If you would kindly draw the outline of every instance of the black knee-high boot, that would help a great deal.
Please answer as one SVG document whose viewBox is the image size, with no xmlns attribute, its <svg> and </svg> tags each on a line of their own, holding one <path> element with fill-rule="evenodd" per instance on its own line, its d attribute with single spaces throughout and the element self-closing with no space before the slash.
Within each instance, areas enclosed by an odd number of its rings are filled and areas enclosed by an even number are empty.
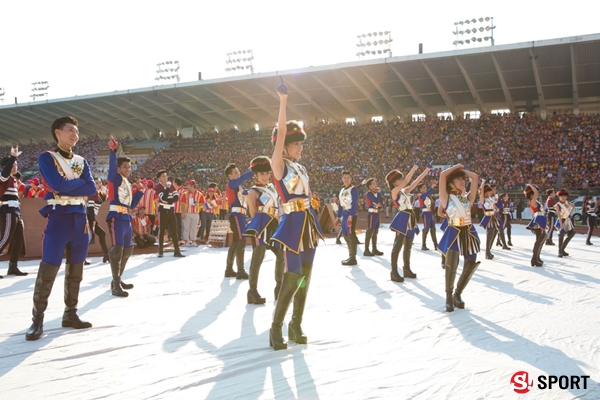
<svg viewBox="0 0 600 400">
<path fill-rule="evenodd" d="M 378 250 L 377 245 L 378 232 L 378 228 L 376 229 L 374 229 L 373 232 L 371 239 L 372 243 L 372 253 L 377 256 L 381 256 L 385 254 L 384 253 Z"/>
<path fill-rule="evenodd" d="M 454 285 L 459 259 L 459 252 L 452 250 L 448 250 L 445 260 L 445 275 L 446 309 L 447 312 L 450 312 L 454 311 L 453 293 L 454 293 Z"/>
<path fill-rule="evenodd" d="M 564 256 L 563 250 L 564 242 L 564 238 L 565 234 L 563 233 L 559 233 L 558 236 L 558 257 L 561 258 Z"/>
<path fill-rule="evenodd" d="M 62 327 L 71 327 L 77 329 L 82 329 L 91 328 L 93 324 L 81 320 L 77 314 L 77 308 L 80 285 L 83 275 L 83 262 L 81 263 L 73 264 L 67 263 L 65 267 L 64 297 L 65 307 L 62 322 Z"/>
<path fill-rule="evenodd" d="M 492 246 L 494 242 L 494 239 L 496 228 L 492 226 L 488 226 L 486 230 L 486 259 L 492 259 L 495 257 L 494 256 L 491 252 Z"/>
<path fill-rule="evenodd" d="M 108 253 L 111 268 L 112 278 L 111 289 L 112 295 L 120 297 L 128 297 L 128 292 L 124 291 L 121 286 L 120 273 L 120 268 L 123 251 L 123 247 L 116 245 L 111 247 Z"/>
<path fill-rule="evenodd" d="M 426 242 L 427 236 L 429 232 L 429 228 L 424 228 L 421 233 L 422 235 L 422 250 L 429 250 L 426 245 Z"/>
<path fill-rule="evenodd" d="M 285 262 L 283 256 L 283 249 L 273 249 L 276 257 L 275 264 L 275 279 L 276 285 L 274 291 L 274 299 L 277 300 L 280 292 L 285 268 Z"/>
<path fill-rule="evenodd" d="M 247 300 L 248 304 L 264 304 L 266 301 L 266 299 L 261 297 L 257 290 L 257 284 L 260 270 L 264 257 L 266 249 L 266 245 L 254 246 L 251 262 L 249 274 L 249 289 L 247 295 Z"/>
<path fill-rule="evenodd" d="M 568 254 L 565 250 L 570 241 L 575 234 L 576 233 L 574 229 L 573 229 L 567 233 L 562 246 L 563 250 L 562 249 L 563 256 L 569 256 L 569 252 Z"/>
<path fill-rule="evenodd" d="M 469 282 L 478 266 L 480 265 L 480 262 L 476 262 L 471 259 L 465 259 L 463 270 L 457 284 L 455 293 L 453 298 L 455 307 L 460 309 L 464 309 L 465 305 L 461 298 L 461 294 Z"/>
<path fill-rule="evenodd" d="M 511 250 L 511 248 L 507 246 L 506 240 L 504 232 L 504 228 L 503 230 L 502 228 L 498 230 L 499 240 L 504 250 Z"/>
<path fill-rule="evenodd" d="M 540 267 L 544 264 L 539 258 L 540 252 L 545 240 L 545 234 L 543 230 L 539 229 L 535 231 L 536 235 L 536 240 L 533 248 L 533 252 L 531 262 L 531 267 Z"/>
<path fill-rule="evenodd" d="M 404 236 L 397 234 L 394 242 L 391 257 L 391 280 L 397 282 L 404 282 L 404 277 L 400 276 L 398 272 L 398 262 L 399 254 L 404 242 Z"/>
<path fill-rule="evenodd" d="M 370 246 L 373 234 L 373 230 L 371 229 L 367 229 L 365 236 L 365 249 L 363 253 L 363 256 L 374 256 L 374 255 L 370 250 L 369 248 Z"/>
<path fill-rule="evenodd" d="M 32 324 L 26 333 L 26 340 L 36 340 L 40 338 L 43 333 L 43 327 L 44 313 L 47 308 L 48 303 L 48 299 L 52 289 L 54 281 L 59 269 L 60 268 L 45 262 L 41 262 L 37 275 L 34 288 L 32 315 L 33 313 Z"/>
<path fill-rule="evenodd" d="M 287 343 L 283 338 L 282 331 L 282 327 L 284 319 L 290 304 L 298 288 L 304 284 L 304 276 L 290 272 L 284 272 L 281 289 L 275 309 L 269 337 L 270 345 L 274 350 L 287 349 Z"/>
<path fill-rule="evenodd" d="M 434 250 L 437 250 L 438 246 L 436 231 L 436 229 L 431 227 L 430 232 L 434 245 Z"/>
<path fill-rule="evenodd" d="M 235 258 L 237 246 L 239 241 L 233 241 L 231 244 L 227 254 L 226 264 L 225 277 L 236 277 L 236 273 L 233 269 L 234 258 Z"/>
<path fill-rule="evenodd" d="M 238 241 L 235 254 L 237 268 L 236 279 L 248 279 L 249 277 L 244 267 L 244 258 L 246 243 L 246 238 L 244 237 Z"/>
<path fill-rule="evenodd" d="M 413 278 L 411 279 L 417 278 L 417 274 L 412 271 L 410 265 L 410 260 L 412 245 L 415 238 L 405 238 L 405 241 L 403 253 L 403 260 L 404 264 L 403 269 L 403 273 L 405 278 Z"/>
<path fill-rule="evenodd" d="M 349 233 L 346 237 L 348 244 L 349 259 L 342 261 L 342 265 L 350 266 L 357 265 L 356 255 L 357 251 L 358 240 L 355 234 Z"/>
<path fill-rule="evenodd" d="M 133 247 L 127 247 L 123 249 L 121 260 L 119 274 L 119 276 L 121 280 L 121 287 L 124 289 L 131 289 L 135 286 L 132 284 L 128 284 L 122 281 L 122 276 L 128 261 L 133 252 Z"/>
<path fill-rule="evenodd" d="M 306 301 L 307 294 L 310 283 L 312 271 L 312 264 L 302 263 L 302 274 L 304 278 L 304 284 L 299 287 L 293 299 L 293 311 L 292 318 L 288 326 L 288 334 L 289 340 L 292 340 L 299 344 L 307 344 L 307 337 L 303 332 L 301 327 Z"/>
</svg>

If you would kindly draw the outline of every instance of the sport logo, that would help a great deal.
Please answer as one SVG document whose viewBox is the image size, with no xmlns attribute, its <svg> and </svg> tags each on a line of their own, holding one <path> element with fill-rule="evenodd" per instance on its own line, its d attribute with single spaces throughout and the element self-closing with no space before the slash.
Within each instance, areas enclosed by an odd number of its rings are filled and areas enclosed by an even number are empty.
<svg viewBox="0 0 600 400">
<path fill-rule="evenodd" d="M 514 373 L 510 380 L 511 386 L 516 393 L 520 394 L 524 394 L 528 393 L 533 385 L 533 379 L 530 380 L 528 372 L 524 371 L 521 371 Z"/>
</svg>

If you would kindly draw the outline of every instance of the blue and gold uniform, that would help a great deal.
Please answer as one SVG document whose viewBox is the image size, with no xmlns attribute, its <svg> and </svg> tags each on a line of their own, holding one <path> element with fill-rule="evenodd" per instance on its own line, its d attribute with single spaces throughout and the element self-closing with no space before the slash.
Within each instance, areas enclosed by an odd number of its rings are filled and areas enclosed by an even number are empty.
<svg viewBox="0 0 600 400">
<path fill-rule="evenodd" d="M 434 203 L 431 197 L 433 193 L 433 188 L 431 188 L 425 192 L 418 195 L 418 199 L 422 217 L 423 217 L 422 249 L 423 250 L 428 250 L 426 244 L 426 240 L 429 232 L 431 236 L 434 244 L 434 250 L 437 250 L 437 242 L 435 220 L 433 216 L 433 207 Z"/>
<path fill-rule="evenodd" d="M 525 228 L 532 231 L 536 236 L 536 240 L 534 244 L 532 255 L 531 264 L 532 267 L 541 267 L 543 263 L 540 258 L 541 252 L 546 239 L 547 217 L 543 208 L 539 201 L 533 202 L 534 191 L 528 186 L 524 192 L 529 204 L 529 207 L 532 213 L 532 219 Z"/>
<path fill-rule="evenodd" d="M 401 189 L 393 203 L 398 212 L 390 224 L 390 229 L 396 233 L 391 256 L 392 275 L 397 269 L 397 264 L 400 252 L 404 246 L 403 255 L 403 270 L 405 278 L 415 278 L 418 276 L 411 270 L 410 263 L 410 255 L 415 235 L 419 233 L 419 229 L 416 222 L 416 216 L 413 209 L 412 196 L 403 189 Z"/>
<path fill-rule="evenodd" d="M 358 189 L 352 185 L 342 187 L 339 193 L 339 197 L 338 218 L 341 217 L 341 231 L 348 245 L 349 257 L 347 260 L 342 261 L 342 265 L 357 265 L 356 257 L 358 241 L 354 233 L 356 227 L 358 211 L 357 207 L 358 203 Z M 348 223 L 350 217 L 352 217 L 352 222 Z"/>
<path fill-rule="evenodd" d="M 86 196 L 96 195 L 96 187 L 91 175 L 88 162 L 82 157 L 59 147 L 54 150 L 42 153 L 37 160 L 46 191 L 45 199 L 48 203 L 40 210 L 40 214 L 47 220 L 42 239 L 42 258 L 36 279 L 33 297 L 33 323 L 26 333 L 26 340 L 38 340 L 43 332 L 43 319 L 52 287 L 65 252 L 66 258 L 64 292 L 65 309 L 61 326 L 79 329 L 90 328 L 93 324 L 80 320 L 76 312 L 80 285 L 82 280 L 84 263 L 88 250 L 89 239 L 86 209 Z M 65 129 L 73 138 L 78 137 L 77 120 L 70 116 L 54 121 L 53 127 L 63 121 L 53 132 Z"/>
<path fill-rule="evenodd" d="M 554 206 L 557 210 L 557 216 L 556 227 L 559 232 L 559 242 L 558 257 L 561 258 L 569 255 L 565 250 L 570 241 L 575 234 L 575 230 L 571 214 L 574 208 L 574 207 L 570 202 L 566 200 L 568 196 L 568 191 L 562 189 L 557 192 L 560 201 Z"/>
<path fill-rule="evenodd" d="M 247 171 L 239 177 L 235 179 L 231 179 L 226 185 L 226 194 L 229 205 L 229 216 L 230 228 L 232 232 L 232 242 L 228 251 L 226 266 L 225 277 L 236 277 L 236 279 L 248 279 L 248 275 L 245 271 L 244 266 L 244 254 L 246 243 L 246 238 L 244 235 L 246 232 L 246 218 L 247 210 L 244 204 L 244 200 L 240 189 L 242 184 L 248 180 L 252 179 L 253 175 L 252 171 Z M 237 270 L 237 274 L 233 269 L 233 264 L 236 260 Z"/>
<path fill-rule="evenodd" d="M 283 247 L 286 266 L 286 270 L 300 275 L 302 271 L 302 263 L 313 264 L 318 239 L 324 239 L 323 233 L 317 217 L 309 198 L 309 179 L 305 168 L 291 159 L 284 158 L 285 166 L 282 179 L 274 182 L 276 188 L 282 203 L 283 214 L 276 230 L 272 237 L 272 242 Z"/>
<path fill-rule="evenodd" d="M 247 227 L 245 236 L 252 237 L 253 241 L 253 253 L 250 268 L 249 279 L 250 289 L 247 296 L 248 304 L 264 304 L 266 300 L 259 295 L 257 289 L 257 284 L 259 272 L 267 249 L 272 250 L 276 256 L 275 265 L 275 274 L 276 286 L 274 292 L 275 300 L 277 300 L 285 267 L 284 262 L 282 249 L 270 246 L 271 238 L 277 227 L 280 214 L 280 204 L 276 189 L 273 184 L 262 185 L 258 183 L 249 190 L 256 193 L 257 196 L 255 205 L 256 213 L 252 218 Z M 268 159 L 264 157 L 262 165 L 259 161 L 257 168 L 266 168 L 263 164 L 268 163 Z M 270 171 L 270 164 L 267 171 Z"/>
<path fill-rule="evenodd" d="M 133 284 L 127 284 L 121 281 L 121 278 L 128 260 L 133 252 L 132 239 L 131 210 L 135 208 L 143 196 L 143 192 L 139 191 L 133 192 L 131 185 L 127 178 L 121 175 L 118 171 L 118 161 L 115 149 L 110 151 L 109 160 L 108 185 L 109 207 L 109 212 L 106 218 L 111 236 L 112 240 L 112 245 L 108 253 L 111 266 L 111 270 L 113 279 L 111 285 L 112 294 L 121 297 L 127 297 L 128 294 L 121 289 L 133 289 Z"/>
<path fill-rule="evenodd" d="M 383 205 L 382 202 L 382 196 L 380 192 L 375 192 L 369 189 L 365 197 L 365 203 L 367 207 L 368 226 L 365 237 L 365 250 L 362 255 L 371 256 L 375 255 L 380 256 L 385 254 L 377 249 L 377 240 L 380 223 L 380 217 L 379 212 Z M 372 251 L 368 248 L 372 243 Z M 366 186 L 369 186 L 368 182 Z"/>
</svg>

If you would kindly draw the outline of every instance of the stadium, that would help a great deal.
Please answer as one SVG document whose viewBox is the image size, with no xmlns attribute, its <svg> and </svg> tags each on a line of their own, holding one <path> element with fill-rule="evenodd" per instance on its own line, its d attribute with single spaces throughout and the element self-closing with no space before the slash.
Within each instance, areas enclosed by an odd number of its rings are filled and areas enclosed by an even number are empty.
<svg viewBox="0 0 600 400">
<path fill-rule="evenodd" d="M 0 385 L 7 398 L 41 397 L 120 398 L 504 398 L 515 395 L 510 378 L 520 370 L 536 376 L 589 376 L 588 387 L 548 390 L 532 386 L 538 398 L 600 398 L 596 329 L 600 281 L 594 249 L 585 246 L 582 234 L 573 239 L 570 259 L 557 260 L 553 250 L 544 249 L 547 262 L 542 270 L 527 266 L 533 238 L 522 223 L 513 226 L 514 250 L 484 263 L 471 283 L 467 311 L 450 315 L 443 312 L 443 275 L 437 253 L 412 250 L 419 279 L 399 286 L 389 281 L 389 259 L 362 259 L 354 269 L 338 265 L 347 251 L 328 237 L 320 250 L 323 264 L 313 277 L 306 328 L 312 337 L 308 345 L 293 345 L 285 352 L 273 352 L 267 344 L 273 299 L 264 308 L 245 305 L 243 282 L 223 280 L 222 267 L 226 249 L 206 246 L 187 248 L 185 262 L 136 250 L 125 275 L 138 285 L 125 305 L 110 296 L 108 267 L 93 256 L 81 290 L 80 311 L 95 322 L 94 328 L 78 334 L 61 331 L 59 300 L 55 294 L 46 318 L 46 336 L 34 343 L 24 341 L 39 254 L 39 239 L 43 221 L 25 198 L 26 257 L 20 264 L 30 277 L 0 280 L 3 324 L 0 330 Z M 81 139 L 74 151 L 88 159 L 93 176 L 106 180 L 109 161 L 107 142 L 112 134 L 120 143 L 119 153 L 132 159 L 134 181 L 152 180 L 157 170 L 166 168 L 170 179 L 195 180 L 203 191 L 213 182 L 225 188 L 224 168 L 233 161 L 244 171 L 256 155 L 272 155 L 271 133 L 277 121 L 279 102 L 275 89 L 282 76 L 289 88 L 288 115 L 303 122 L 308 136 L 302 163 L 311 174 L 311 187 L 327 205 L 340 189 L 342 169 L 351 172 L 355 186 L 368 177 L 380 180 L 385 198 L 384 176 L 392 169 L 408 170 L 416 160 L 435 164 L 426 181 L 431 184 L 447 166 L 461 162 L 517 201 L 527 183 L 535 182 L 541 189 L 568 188 L 571 198 L 600 195 L 600 33 L 573 37 L 387 58 L 191 82 L 0 106 L 0 152 L 10 154 L 11 145 L 20 144 L 19 168 L 27 185 L 39 175 L 37 156 L 54 145 L 48 129 L 56 117 L 73 114 L 78 119 Z M 394 238 L 385 218 L 381 244 L 388 254 Z M 268 294 L 275 285 L 268 267 L 260 278 L 261 290 Z M 265 264 L 271 265 L 275 257 L 267 256 Z"/>
</svg>

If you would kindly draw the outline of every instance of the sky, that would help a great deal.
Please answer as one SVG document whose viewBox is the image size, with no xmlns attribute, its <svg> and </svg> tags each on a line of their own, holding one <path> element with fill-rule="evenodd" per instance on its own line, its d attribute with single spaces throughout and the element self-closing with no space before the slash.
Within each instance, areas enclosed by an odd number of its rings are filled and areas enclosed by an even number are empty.
<svg viewBox="0 0 600 400">
<path fill-rule="evenodd" d="M 329 1 L 278 2 L 270 0 L 254 2 L 236 0 L 222 1 L 168 1 L 108 0 L 101 2 L 79 1 L 5 1 L 0 2 L 0 30 L 2 37 L 0 50 L 0 93 L 6 92 L 0 105 L 14 104 L 14 96 L 21 104 L 31 101 L 32 82 L 49 81 L 48 98 L 53 99 L 155 86 L 157 63 L 175 60 L 180 62 L 180 82 L 196 81 L 200 71 L 204 80 L 227 77 L 226 53 L 246 49 L 254 50 L 254 73 L 278 71 L 357 61 L 357 35 L 375 31 L 391 31 L 393 56 L 417 55 L 419 43 L 423 43 L 425 53 L 455 50 L 454 22 L 481 17 L 494 17 L 494 38 L 497 45 L 600 33 L 597 17 L 600 13 L 600 1 L 579 1 L 576 7 L 513 0 L 501 2 L 432 1 L 376 0 L 367 2 Z"/>
</svg>

